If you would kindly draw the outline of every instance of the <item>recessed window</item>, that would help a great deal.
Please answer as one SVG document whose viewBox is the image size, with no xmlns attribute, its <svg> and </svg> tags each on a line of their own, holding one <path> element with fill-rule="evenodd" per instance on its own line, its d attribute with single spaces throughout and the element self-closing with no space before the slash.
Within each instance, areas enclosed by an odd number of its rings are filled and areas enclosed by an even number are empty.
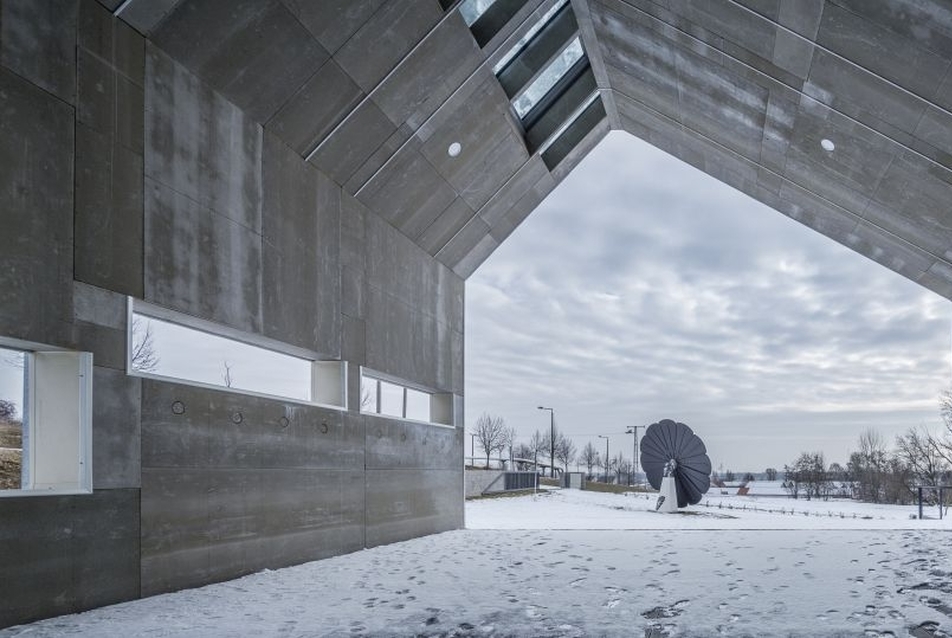
<svg viewBox="0 0 952 638">
<path fill-rule="evenodd" d="M 524 118 L 576 63 L 580 61 L 585 55 L 580 38 L 576 37 L 561 52 L 538 76 L 522 93 L 513 100 L 513 105 L 520 118 Z"/>
<path fill-rule="evenodd" d="M 419 421 L 431 421 L 430 394 L 407 388 L 406 393 L 406 406 L 405 408 L 406 418 Z"/>
<path fill-rule="evenodd" d="M 467 26 L 471 26 L 493 5 L 496 0 L 465 0 L 461 4 L 459 10 Z"/>
<path fill-rule="evenodd" d="M 506 53 L 493 67 L 493 72 L 498 75 L 519 53 L 525 49 L 528 44 L 553 18 L 568 2 L 568 0 L 561 0 L 551 8 L 538 20 L 529 29 Z"/>
<path fill-rule="evenodd" d="M 177 322 L 166 315 L 161 318 L 134 309 L 130 314 L 130 335 L 128 369 L 132 374 L 206 386 L 217 386 L 233 391 L 305 402 L 344 407 L 342 361 L 323 361 L 279 351 L 280 342 L 268 347 L 248 342 L 257 336 L 247 335 L 249 341 L 236 338 L 234 332 L 224 327 L 186 317 Z M 217 329 L 231 334 L 216 334 Z"/>
<path fill-rule="evenodd" d="M 485 46 L 499 33 L 526 4 L 526 0 L 463 0 L 459 8 L 460 13 L 477 43 L 481 48 Z"/>
<path fill-rule="evenodd" d="M 407 388 L 385 381 L 379 381 L 380 390 L 379 391 L 380 400 L 379 409 L 379 414 L 404 418 L 404 393 Z"/>
<path fill-rule="evenodd" d="M 360 412 L 367 414 L 373 414 L 395 418 L 446 425 L 453 425 L 453 395 L 449 393 L 433 393 L 418 389 L 387 379 L 365 370 L 361 375 L 361 391 Z"/>
<path fill-rule="evenodd" d="M 62 493 L 89 492 L 91 488 L 91 429 L 92 355 L 88 353 L 47 349 L 32 346 L 28 349 L 0 344 L 0 495 L 32 494 L 46 492 Z"/>
</svg>

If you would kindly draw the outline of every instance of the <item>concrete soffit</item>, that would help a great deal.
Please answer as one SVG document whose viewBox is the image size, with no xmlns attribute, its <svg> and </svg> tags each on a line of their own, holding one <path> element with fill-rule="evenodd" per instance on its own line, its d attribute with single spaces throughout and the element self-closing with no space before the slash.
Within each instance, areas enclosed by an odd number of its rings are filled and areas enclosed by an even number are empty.
<svg viewBox="0 0 952 638">
<path fill-rule="evenodd" d="M 276 0 L 235 8 L 224 0 L 197 3 L 189 0 L 102 2 L 231 101 L 368 208 L 460 276 L 468 277 L 610 129 L 626 130 L 833 239 L 950 299 L 952 294 L 952 158 L 952 12 L 940 2 L 832 0 L 768 3 L 721 0 L 659 4 L 649 0 L 570 0 L 602 110 L 563 149 L 553 144 L 535 149 L 494 72 L 494 66 L 558 0 L 498 1 L 506 21 L 477 39 L 451 0 L 374 1 L 308 4 Z M 823 150 L 821 140 L 834 141 L 835 151 Z"/>
</svg>

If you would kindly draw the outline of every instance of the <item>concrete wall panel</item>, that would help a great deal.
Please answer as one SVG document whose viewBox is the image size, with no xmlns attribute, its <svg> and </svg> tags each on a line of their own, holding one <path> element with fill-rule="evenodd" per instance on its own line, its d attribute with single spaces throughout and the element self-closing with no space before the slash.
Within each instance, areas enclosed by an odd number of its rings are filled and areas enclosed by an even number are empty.
<svg viewBox="0 0 952 638">
<path fill-rule="evenodd" d="M 116 139 L 77 123 L 76 128 L 75 243 L 75 276 L 78 280 L 138 297 L 143 297 L 143 157 L 118 143 Z"/>
<path fill-rule="evenodd" d="M 284 140 L 300 155 L 306 156 L 339 124 L 364 96 L 358 87 L 334 60 L 329 60 L 319 68 L 268 122 L 268 128 Z"/>
<path fill-rule="evenodd" d="M 445 181 L 420 151 L 418 142 L 412 141 L 397 152 L 393 157 L 365 186 L 357 196 L 366 206 L 375 211 L 386 221 L 409 236 L 417 236 L 444 210 L 452 203 L 456 195 L 452 186 Z"/>
<path fill-rule="evenodd" d="M 140 416 L 141 390 L 141 379 L 127 375 L 124 371 L 94 366 L 93 419 L 93 485 L 95 489 L 139 488 L 141 483 L 141 467 L 140 463 L 141 445 Z"/>
<path fill-rule="evenodd" d="M 277 1 L 236 3 L 231 0 L 210 0 L 200 3 L 190 2 L 171 14 L 151 35 L 153 41 L 223 94 L 257 122 L 266 122 L 329 56 L 324 49 L 285 6 Z"/>
<path fill-rule="evenodd" d="M 371 100 L 365 100 L 358 105 L 327 139 L 307 159 L 339 184 L 345 184 L 398 128 Z"/>
<path fill-rule="evenodd" d="M 364 432 L 358 421 L 343 418 L 342 412 L 232 393 L 146 380 L 143 385 L 142 450 L 143 480 L 143 591 L 147 594 L 217 581 L 266 568 L 278 567 L 359 549 L 363 544 L 363 450 Z M 185 411 L 179 415 L 171 409 L 174 401 L 180 401 Z"/>
<path fill-rule="evenodd" d="M 261 332 L 261 238 L 259 234 L 227 217 L 218 214 L 168 186 L 146 178 L 145 224 L 145 299 L 160 305 L 251 332 Z"/>
<path fill-rule="evenodd" d="M 142 594 L 147 595 L 233 578 L 266 568 L 273 569 L 360 549 L 364 543 L 362 530 L 364 517 L 362 471 L 266 469 L 257 470 L 169 468 L 143 470 L 142 537 Z"/>
<path fill-rule="evenodd" d="M 354 80 L 364 92 L 369 93 L 424 36 L 443 14 L 437 0 L 389 0 L 373 14 L 335 54 L 338 63 Z"/>
<path fill-rule="evenodd" d="M 341 411 L 250 396 L 223 390 L 219 391 L 177 384 L 145 380 L 142 392 L 142 464 L 144 468 L 163 468 L 308 469 L 360 470 L 363 466 L 363 433 L 359 428 L 345 427 Z M 184 413 L 178 414 L 171 409 L 176 400 L 184 406 Z"/>
<path fill-rule="evenodd" d="M 368 470 L 389 469 L 425 469 L 458 470 L 460 462 L 462 434 L 454 428 L 436 426 L 405 421 L 383 417 L 374 417 L 366 419 L 366 465 Z"/>
<path fill-rule="evenodd" d="M 355 2 L 351 0 L 323 0 L 319 2 L 310 2 L 299 0 L 281 0 L 297 18 L 329 52 L 336 52 L 360 27 L 364 25 L 387 0 L 369 0 L 362 2 Z"/>
<path fill-rule="evenodd" d="M 271 134 L 266 134 L 264 139 L 263 180 L 262 309 L 265 335 L 336 357 L 340 349 L 340 247 L 340 189 Z"/>
<path fill-rule="evenodd" d="M 56 345 L 65 345 L 71 341 L 70 333 L 73 257 L 73 182 L 74 118 L 72 107 L 6 69 L 0 66 L 0 167 L 0 215 L 4 231 L 0 235 L 0 252 L 4 261 L 0 273 L 0 334 Z M 12 5 L 4 3 L 4 10 Z"/>
<path fill-rule="evenodd" d="M 68 496 L 41 496 L 0 499 L 0 544 L 3 548 L 3 577 L 0 582 L 3 603 L 0 607 L 0 628 L 60 614 L 71 613 L 140 597 L 139 562 L 139 489 L 118 490 L 98 490 L 90 495 Z"/>
<path fill-rule="evenodd" d="M 30 82 L 70 104 L 74 102 L 76 86 L 76 29 L 78 10 L 76 0 L 7 0 L 0 4 L 0 65 L 16 73 Z"/>
<path fill-rule="evenodd" d="M 452 470 L 367 470 L 367 511 L 366 544 L 370 547 L 458 528 L 461 524 L 463 513 L 463 477 L 461 468 Z"/>
<path fill-rule="evenodd" d="M 406 123 L 414 130 L 418 129 L 425 121 L 463 82 L 476 68 L 481 60 L 479 50 L 459 12 L 453 12 L 427 35 L 422 41 L 386 78 L 370 95 L 392 122 Z"/>
<path fill-rule="evenodd" d="M 261 160 L 262 132 L 260 127 L 237 107 L 203 83 L 199 78 L 151 45 L 147 48 L 146 69 L 146 137 L 145 172 L 146 176 L 173 189 L 178 193 L 254 232 L 261 232 Z"/>
</svg>

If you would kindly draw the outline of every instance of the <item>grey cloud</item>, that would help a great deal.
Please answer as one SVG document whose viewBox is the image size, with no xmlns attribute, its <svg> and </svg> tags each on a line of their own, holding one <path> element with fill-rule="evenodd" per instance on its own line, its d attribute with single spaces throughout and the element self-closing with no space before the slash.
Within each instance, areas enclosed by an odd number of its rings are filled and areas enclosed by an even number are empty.
<svg viewBox="0 0 952 638">
<path fill-rule="evenodd" d="M 878 426 L 888 438 L 910 426 L 937 422 L 936 394 L 949 381 L 949 302 L 626 135 L 612 133 L 467 282 L 466 404 L 468 422 L 485 410 L 500 414 L 524 436 L 549 423 L 534 406 L 554 404 L 561 427 L 583 445 L 597 434 L 613 433 L 612 443 L 627 451 L 624 427 L 667 417 L 680 418 L 711 438 L 712 453 L 734 466 L 753 469 L 790 460 L 802 449 L 827 450 L 828 460 L 837 460 L 864 427 Z"/>
</svg>

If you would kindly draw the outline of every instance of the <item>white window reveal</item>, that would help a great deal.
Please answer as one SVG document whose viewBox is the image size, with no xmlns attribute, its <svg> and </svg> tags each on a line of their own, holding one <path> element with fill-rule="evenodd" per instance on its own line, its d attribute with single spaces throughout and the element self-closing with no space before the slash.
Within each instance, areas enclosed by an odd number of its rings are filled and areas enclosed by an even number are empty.
<svg viewBox="0 0 952 638">
<path fill-rule="evenodd" d="M 395 418 L 450 426 L 454 424 L 453 415 L 453 395 L 449 393 L 430 392 L 405 385 L 383 375 L 362 369 L 361 378 L 361 388 L 360 411 L 365 414 L 373 414 Z"/>
<path fill-rule="evenodd" d="M 196 385 L 225 388 L 237 392 L 342 408 L 347 408 L 344 393 L 346 365 L 343 361 L 318 359 L 315 353 L 256 335 L 246 334 L 233 329 L 130 299 L 129 341 L 127 366 L 130 374 Z"/>
<path fill-rule="evenodd" d="M 0 495 L 47 493 L 89 493 L 91 488 L 92 353 L 68 351 L 8 340 L 0 340 Z"/>
</svg>

